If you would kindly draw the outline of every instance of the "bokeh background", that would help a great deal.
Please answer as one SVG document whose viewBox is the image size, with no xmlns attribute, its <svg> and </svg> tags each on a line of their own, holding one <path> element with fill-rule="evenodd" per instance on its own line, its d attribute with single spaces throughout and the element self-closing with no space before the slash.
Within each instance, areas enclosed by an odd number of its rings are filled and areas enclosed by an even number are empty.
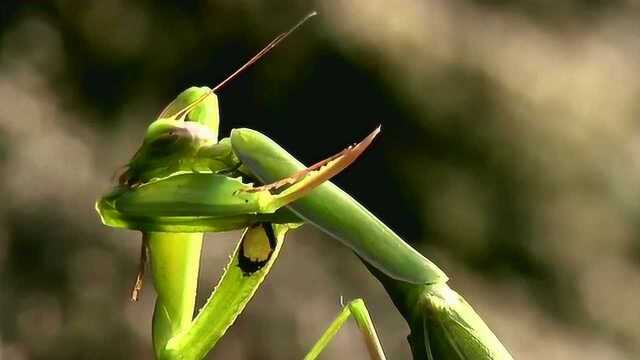
<svg viewBox="0 0 640 360">
<path fill-rule="evenodd" d="M 136 271 L 139 234 L 102 227 L 92 205 L 109 188 L 114 171 L 128 160 L 141 141 L 145 127 L 176 94 L 190 85 L 215 85 L 275 36 L 314 8 L 321 14 L 221 92 L 222 134 L 235 127 L 250 127 L 266 133 L 307 163 L 336 152 L 382 123 L 383 133 L 362 159 L 335 180 L 452 277 L 451 286 L 463 293 L 518 359 L 636 359 L 640 357 L 640 126 L 640 3 L 636 0 L 496 0 L 206 1 L 12 1 L 0 3 L 0 358 L 5 359 L 151 359 L 150 323 L 154 294 L 149 282 L 139 303 L 129 303 L 128 296 Z M 209 359 L 300 359 L 340 309 L 340 298 L 365 297 L 391 359 L 408 359 L 407 329 L 382 289 L 348 250 L 309 226 L 292 235 L 266 283 Z M 237 233 L 209 235 L 202 261 L 200 304 L 206 299 L 238 237 Z M 366 359 L 363 343 L 353 325 L 348 326 L 326 352 L 326 359 Z"/>
</svg>

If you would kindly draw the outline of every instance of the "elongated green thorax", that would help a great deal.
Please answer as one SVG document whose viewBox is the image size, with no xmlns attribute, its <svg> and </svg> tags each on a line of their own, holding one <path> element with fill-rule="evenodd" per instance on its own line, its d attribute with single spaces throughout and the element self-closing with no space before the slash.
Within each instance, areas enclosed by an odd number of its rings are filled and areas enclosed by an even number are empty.
<svg viewBox="0 0 640 360">
<path fill-rule="evenodd" d="M 330 182 L 326 182 L 289 206 L 296 214 L 347 245 L 368 262 L 390 277 L 412 283 L 422 284 L 446 282 L 447 277 L 439 268 L 407 244 L 390 229 L 348 194 Z M 261 133 L 248 129 L 233 129 L 231 136 L 232 148 L 240 160 L 262 181 L 266 183 L 272 182 L 302 170 L 306 167 L 298 161 L 277 144 Z"/>
</svg>

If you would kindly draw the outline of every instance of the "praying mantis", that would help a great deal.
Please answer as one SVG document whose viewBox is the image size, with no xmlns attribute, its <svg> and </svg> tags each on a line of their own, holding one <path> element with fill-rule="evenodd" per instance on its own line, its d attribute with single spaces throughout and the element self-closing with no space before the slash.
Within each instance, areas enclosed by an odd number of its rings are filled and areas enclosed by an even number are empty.
<svg viewBox="0 0 640 360">
<path fill-rule="evenodd" d="M 447 285 L 448 278 L 442 270 L 407 244 L 388 227 L 348 194 L 327 180 L 339 173 L 359 157 L 381 131 L 379 127 L 358 143 L 308 168 L 265 135 L 251 129 L 234 129 L 227 138 L 218 139 L 219 113 L 216 91 L 275 46 L 312 16 L 314 12 L 276 38 L 254 57 L 215 88 L 191 87 L 179 94 L 148 127 L 142 144 L 111 191 L 97 201 L 96 208 L 103 223 L 109 226 L 142 231 L 141 268 L 131 296 L 137 300 L 148 256 L 157 296 L 152 323 L 154 353 L 157 359 L 201 359 L 215 346 L 245 307 L 276 261 L 287 233 L 304 224 L 311 224 L 349 247 L 381 283 L 412 331 L 408 337 L 414 359 L 512 359 L 511 355 L 467 302 Z M 226 231 L 244 228 L 242 236 L 217 286 L 204 306 L 194 315 L 200 257 L 204 233 Z M 354 318 L 364 336 L 371 359 L 386 359 L 367 308 L 360 298 L 348 303 L 306 356 L 308 360 L 315 359 L 350 316 Z"/>
</svg>

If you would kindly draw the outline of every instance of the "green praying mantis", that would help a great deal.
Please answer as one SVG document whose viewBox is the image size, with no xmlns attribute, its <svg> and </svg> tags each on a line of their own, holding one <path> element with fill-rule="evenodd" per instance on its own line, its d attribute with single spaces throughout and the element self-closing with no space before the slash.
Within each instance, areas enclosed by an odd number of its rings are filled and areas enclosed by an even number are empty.
<svg viewBox="0 0 640 360">
<path fill-rule="evenodd" d="M 310 167 L 303 165 L 267 136 L 251 129 L 233 129 L 229 137 L 218 140 L 219 112 L 216 91 L 271 49 L 314 14 L 310 14 L 288 31 L 280 35 L 249 61 L 216 87 L 192 87 L 179 94 L 148 127 L 142 144 L 111 191 L 97 202 L 96 208 L 105 225 L 142 231 L 141 267 L 131 296 L 137 300 L 148 255 L 157 296 L 152 323 L 154 354 L 159 359 L 201 359 L 215 346 L 245 307 L 277 259 L 287 233 L 306 223 L 313 225 L 350 248 L 382 284 L 410 328 L 409 342 L 414 359 L 512 359 L 510 354 L 465 300 L 447 285 L 448 278 L 442 270 L 411 247 L 352 197 L 328 180 L 354 162 L 372 142 L 381 129 L 376 129 L 360 142 Z M 222 277 L 205 305 L 194 315 L 200 257 L 204 233 L 226 231 L 244 228 L 242 236 Z M 346 305 L 304 359 L 315 359 L 350 316 L 354 318 L 364 336 L 371 359 L 386 359 L 369 314 L 362 300 L 356 299 Z"/>
</svg>

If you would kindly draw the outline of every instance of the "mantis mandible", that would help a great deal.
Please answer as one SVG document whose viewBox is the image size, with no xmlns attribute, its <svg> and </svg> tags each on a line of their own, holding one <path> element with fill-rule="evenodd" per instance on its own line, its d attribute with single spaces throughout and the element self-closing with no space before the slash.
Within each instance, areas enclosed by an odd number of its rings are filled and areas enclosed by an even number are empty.
<svg viewBox="0 0 640 360">
<path fill-rule="evenodd" d="M 414 359 L 512 359 L 510 354 L 465 300 L 447 285 L 448 278 L 442 270 L 407 244 L 361 204 L 328 180 L 350 165 L 373 141 L 381 128 L 376 129 L 360 142 L 310 167 L 306 167 L 265 135 L 251 129 L 233 129 L 229 137 L 218 140 L 219 112 L 216 92 L 230 80 L 274 47 L 316 12 L 313 12 L 288 31 L 278 36 L 260 52 L 215 88 L 192 87 L 179 94 L 148 127 L 142 144 L 131 160 L 115 187 L 95 205 L 105 225 L 142 231 L 141 269 L 131 295 L 135 301 L 141 288 L 145 264 L 149 255 L 157 297 L 152 323 L 154 353 L 158 359 L 201 359 L 211 350 L 237 318 L 262 282 L 277 258 L 287 232 L 307 223 L 313 225 L 350 248 L 382 284 L 411 329 L 409 341 Z M 194 317 L 195 299 L 203 234 L 244 228 L 243 234 L 223 275 L 210 298 Z M 304 359 L 315 359 L 348 318 L 352 315 L 363 332 L 371 359 L 384 359 L 385 355 L 364 302 L 358 299 L 348 303 Z"/>
</svg>

